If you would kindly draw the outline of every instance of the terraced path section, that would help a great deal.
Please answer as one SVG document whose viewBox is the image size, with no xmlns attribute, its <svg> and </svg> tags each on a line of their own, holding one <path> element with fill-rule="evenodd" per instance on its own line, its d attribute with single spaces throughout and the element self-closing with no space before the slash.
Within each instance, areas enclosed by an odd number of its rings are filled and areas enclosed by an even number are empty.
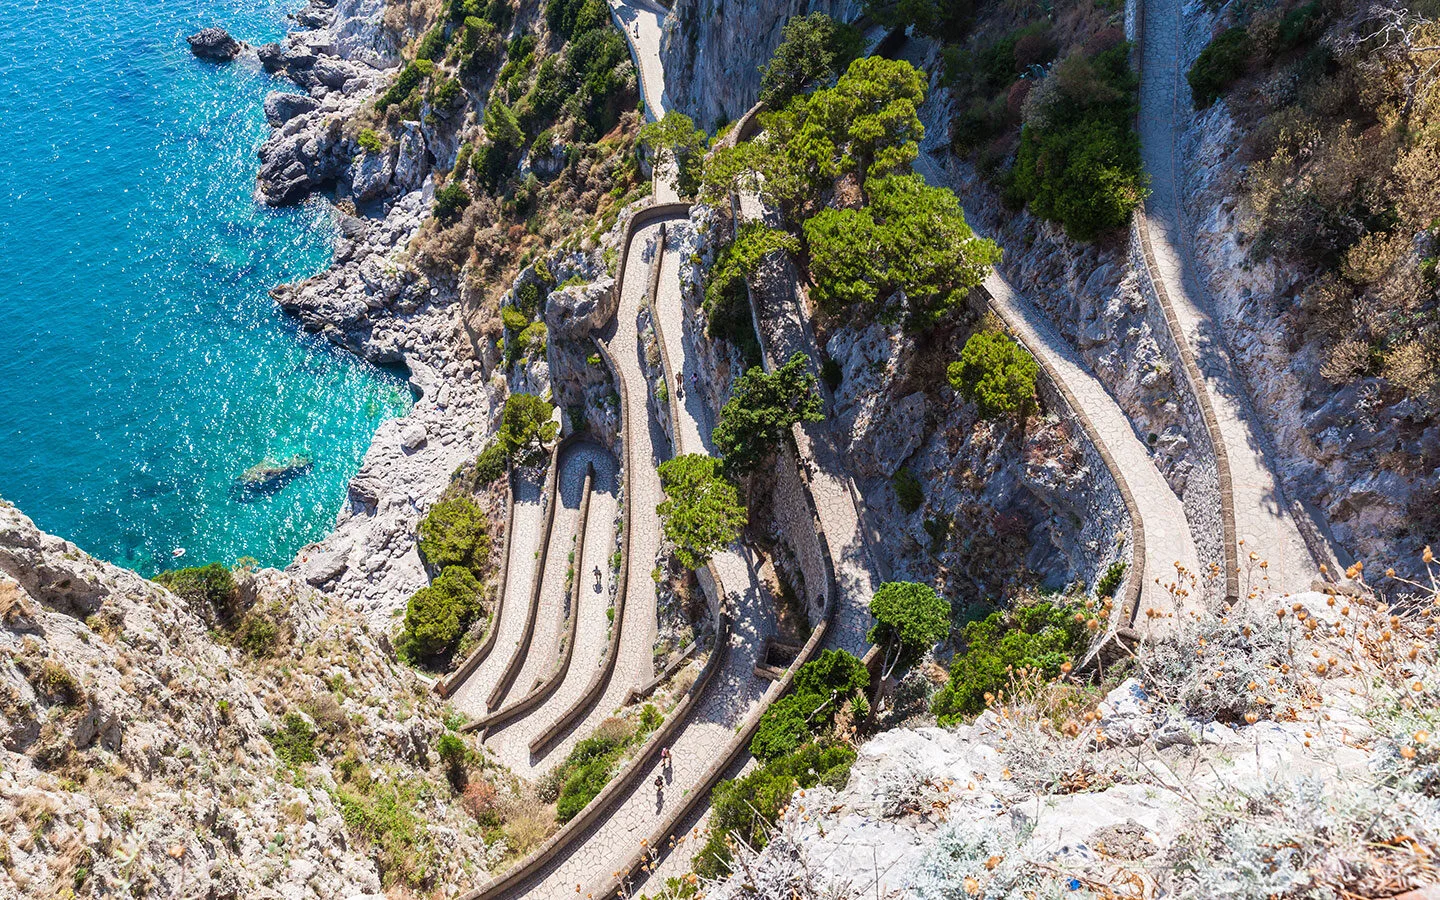
<svg viewBox="0 0 1440 900">
<path fill-rule="evenodd" d="M 520 645 L 528 617 L 530 596 L 536 575 L 536 550 L 539 546 L 544 525 L 543 488 L 539 482 L 519 477 L 513 484 L 513 519 L 508 537 L 509 549 L 504 594 L 499 601 L 499 620 L 492 626 L 497 629 L 494 645 L 489 653 L 460 685 L 455 688 L 449 699 L 455 709 L 476 719 L 488 713 L 488 698 Z"/>
<path fill-rule="evenodd" d="M 1155 465 L 1148 450 L 1115 400 L 1079 357 L 1075 349 L 1051 325 L 1044 314 L 1024 296 L 1015 291 L 998 271 L 992 271 L 984 285 L 1000 315 L 1012 332 L 1041 363 L 1078 414 L 1088 420 L 1090 438 L 1113 463 L 1113 473 L 1135 505 L 1131 515 L 1144 531 L 1144 567 L 1137 624 L 1146 623 L 1145 609 L 1175 612 L 1169 591 L 1163 586 L 1176 582 L 1176 566 L 1199 572 L 1199 558 L 1182 504 Z M 922 152 L 914 167 L 932 185 L 954 188 L 952 177 L 931 156 Z"/>
<path fill-rule="evenodd" d="M 546 572 L 530 653 L 506 700 L 506 706 L 517 701 L 538 683 L 551 680 L 569 635 L 569 615 L 576 614 L 574 648 L 564 676 L 545 701 L 515 718 L 486 731 L 485 746 L 515 773 L 531 778 L 553 763 L 560 745 L 532 756 L 529 743 L 557 720 L 581 697 L 608 650 L 610 625 L 608 613 L 616 586 L 610 559 L 614 549 L 618 500 L 618 463 L 608 451 L 592 443 L 579 443 L 564 451 L 557 486 L 557 506 L 547 561 Z M 594 470 L 586 512 L 584 539 L 572 564 L 570 556 L 576 546 L 587 471 Z M 575 582 L 573 614 L 565 575 L 573 568 Z M 601 574 L 598 582 L 593 574 L 598 567 Z"/>
<path fill-rule="evenodd" d="M 1203 410 L 1208 403 L 1210 424 L 1217 457 L 1223 457 L 1221 485 L 1223 514 L 1233 518 L 1235 543 L 1241 543 L 1237 566 L 1240 593 L 1258 583 L 1259 571 L 1251 565 L 1251 551 L 1265 561 L 1271 587 L 1284 591 L 1308 590 L 1318 573 L 1315 557 L 1301 532 L 1296 513 L 1273 468 L 1274 451 L 1252 407 L 1192 255 L 1181 198 L 1180 160 L 1176 145 L 1190 100 L 1180 67 L 1184 54 L 1181 0 L 1142 0 L 1140 61 L 1141 75 L 1139 128 L 1144 164 L 1151 177 L 1151 194 L 1137 223 L 1147 248 L 1147 266 Z M 1312 533 L 1313 553 L 1329 556 L 1322 537 Z M 1224 464 L 1228 464 L 1230 491 L 1225 490 Z"/>
<path fill-rule="evenodd" d="M 645 115 L 649 121 L 664 117 L 664 97 L 665 87 L 664 72 L 659 55 L 663 23 L 668 11 L 653 0 L 608 0 L 612 17 L 618 27 L 623 31 L 638 72 Z"/>
</svg>

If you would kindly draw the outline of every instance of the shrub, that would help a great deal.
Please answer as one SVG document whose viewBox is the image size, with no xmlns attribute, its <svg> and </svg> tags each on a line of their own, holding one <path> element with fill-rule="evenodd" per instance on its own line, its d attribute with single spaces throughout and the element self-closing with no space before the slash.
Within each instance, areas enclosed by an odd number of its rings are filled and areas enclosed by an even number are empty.
<svg viewBox="0 0 1440 900">
<path fill-rule="evenodd" d="M 238 597 L 238 587 L 230 570 L 220 563 L 211 563 L 204 566 L 185 568 L 161 573 L 153 579 L 189 603 L 203 603 L 214 613 L 223 615 L 230 610 Z"/>
<path fill-rule="evenodd" d="M 266 736 L 276 755 L 284 765 L 294 768 L 317 762 L 318 758 L 315 748 L 317 733 L 301 714 L 291 711 L 283 716 L 280 728 L 270 731 Z"/>
<path fill-rule="evenodd" d="M 403 884 L 415 889 L 424 888 L 433 883 L 434 872 L 438 864 L 438 855 L 429 833 L 429 826 L 419 812 L 436 801 L 425 782 L 415 779 L 384 782 L 366 782 L 363 786 L 351 785 L 336 790 L 333 795 L 348 830 L 373 848 L 371 854 L 379 870 L 382 885 Z"/>
<path fill-rule="evenodd" d="M 1033 406 L 1038 365 L 1032 356 L 1014 340 L 999 331 L 982 331 L 971 335 L 963 348 L 960 360 L 951 364 L 947 371 L 950 386 L 975 405 L 981 416 L 989 419 L 1025 414 Z"/>
<path fill-rule="evenodd" d="M 434 71 L 434 63 L 427 59 L 417 59 L 406 66 L 376 102 L 377 110 L 383 112 L 391 106 L 402 103 L 408 99 L 420 83 Z"/>
<path fill-rule="evenodd" d="M 1024 104 L 1025 123 L 1009 186 L 1011 199 L 1030 203 L 1033 213 L 1060 223 L 1071 238 L 1086 242 L 1124 225 L 1148 192 L 1141 164 L 1139 140 L 1132 126 L 1138 81 L 1126 62 L 1130 44 L 1124 42 L 1090 57 L 1077 52 L 1056 65 L 1046 79 L 1031 90 Z"/>
<path fill-rule="evenodd" d="M 501 822 L 497 813 L 498 795 L 494 785 L 485 778 L 471 778 L 466 785 L 461 798 L 461 806 L 484 827 L 497 827 Z"/>
<path fill-rule="evenodd" d="M 1127 565 L 1124 561 L 1116 560 L 1110 564 L 1097 582 L 1095 589 L 1096 596 L 1103 598 L 1113 597 L 1123 580 Z"/>
<path fill-rule="evenodd" d="M 408 600 L 402 633 L 396 643 L 397 654 L 413 663 L 449 652 L 481 611 L 481 585 L 469 569 L 458 566 L 451 566 L 444 569 L 431 585 L 418 591 Z"/>
<path fill-rule="evenodd" d="M 1206 109 L 1221 96 L 1230 85 L 1244 75 L 1252 52 L 1252 42 L 1245 28 L 1237 26 L 1220 32 L 1200 53 L 1187 74 L 1194 104 L 1197 109 Z"/>
<path fill-rule="evenodd" d="M 448 184 L 436 191 L 434 197 L 434 216 L 442 222 L 451 222 L 473 202 L 471 196 L 462 183 L 458 180 L 451 180 Z"/>
<path fill-rule="evenodd" d="M 464 99 L 464 93 L 459 81 L 452 78 L 446 78 L 434 86 L 430 95 L 431 104 L 439 111 L 448 111 L 460 105 Z"/>
<path fill-rule="evenodd" d="M 661 463 L 659 471 L 666 498 L 657 508 L 665 538 L 675 545 L 676 556 L 683 565 L 692 570 L 701 567 L 715 551 L 734 541 L 747 522 L 747 513 L 736 488 L 722 473 L 720 460 L 700 454 L 686 454 Z"/>
<path fill-rule="evenodd" d="M 902 467 L 896 471 L 892 479 L 892 484 L 895 490 L 898 502 L 902 510 L 907 514 L 912 513 L 919 509 L 924 502 L 923 490 L 918 478 L 908 468 Z"/>
<path fill-rule="evenodd" d="M 438 24 L 425 34 L 416 47 L 416 58 L 431 61 L 438 61 L 443 58 L 448 41 L 444 24 Z"/>
<path fill-rule="evenodd" d="M 793 683 L 793 692 L 772 704 L 762 716 L 750 746 L 751 753 L 762 761 L 776 759 L 819 735 L 833 724 L 835 716 L 844 701 L 861 694 L 869 684 L 869 673 L 860 660 L 843 650 L 825 650 L 815 659 L 799 668 Z"/>
<path fill-rule="evenodd" d="M 710 835 L 693 860 L 694 873 L 708 879 L 719 879 L 729 874 L 731 857 L 728 841 L 733 837 L 757 849 L 763 848 L 768 841 L 770 829 L 796 789 L 809 789 L 821 784 L 837 788 L 843 786 L 856 755 L 848 746 L 810 743 L 790 754 L 772 760 L 739 779 L 723 781 L 716 786 L 711 797 Z"/>
<path fill-rule="evenodd" d="M 716 446 L 723 453 L 726 470 L 733 473 L 753 471 L 769 458 L 787 437 L 789 429 L 796 423 L 822 421 L 823 403 L 817 391 L 815 376 L 807 371 L 808 357 L 802 352 L 797 352 L 772 374 L 753 366 L 736 380 L 731 397 L 722 408 L 713 436 Z"/>
<path fill-rule="evenodd" d="M 993 612 L 983 620 L 969 623 L 964 629 L 965 652 L 955 655 L 950 668 L 950 680 L 935 698 L 934 711 L 940 725 L 951 725 L 986 708 L 987 695 L 997 696 L 1024 667 L 1034 678 L 1054 678 L 1061 672 L 1061 667 L 1083 649 L 1087 641 L 1084 617 L 1071 607 L 1046 600 L 1008 612 Z"/>
<path fill-rule="evenodd" d="M 886 654 L 881 678 L 889 678 L 895 668 L 902 660 L 924 652 L 946 636 L 949 630 L 951 607 L 949 602 L 928 585 L 912 582 L 886 582 L 878 588 L 869 605 L 870 614 L 877 620 L 867 637 L 870 642 L 885 646 Z"/>
<path fill-rule="evenodd" d="M 381 152 L 384 145 L 379 135 L 373 129 L 367 128 L 362 128 L 359 132 L 357 138 L 357 142 L 364 151 L 372 154 Z"/>
<path fill-rule="evenodd" d="M 258 610 L 252 610 L 242 618 L 233 635 L 234 644 L 254 658 L 267 658 L 275 653 L 279 632 L 278 626 L 274 620 Z"/>
<path fill-rule="evenodd" d="M 476 462 L 476 478 L 482 484 L 490 484 L 503 476 L 506 472 L 508 463 L 505 452 L 498 440 L 488 445 L 479 455 Z"/>
<path fill-rule="evenodd" d="M 545 323 L 537 321 L 527 326 L 519 335 L 518 344 L 522 351 L 527 354 L 543 354 L 546 349 L 548 334 L 548 329 Z"/>
<path fill-rule="evenodd" d="M 487 517 L 482 509 L 469 497 L 458 496 L 441 499 L 432 506 L 419 525 L 419 553 L 430 565 L 438 569 L 460 566 L 477 573 L 482 572 L 488 560 L 491 548 Z"/>
<path fill-rule="evenodd" d="M 532 319 L 515 306 L 502 306 L 501 311 L 501 316 L 504 327 L 519 334 L 529 327 Z"/>
</svg>

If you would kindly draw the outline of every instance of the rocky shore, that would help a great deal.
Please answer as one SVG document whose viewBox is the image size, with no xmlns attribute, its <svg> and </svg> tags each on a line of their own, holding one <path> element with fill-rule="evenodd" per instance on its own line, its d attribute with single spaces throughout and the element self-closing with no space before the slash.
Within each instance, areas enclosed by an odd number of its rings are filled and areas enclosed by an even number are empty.
<svg viewBox="0 0 1440 900">
<path fill-rule="evenodd" d="M 377 365 L 405 367 L 416 401 L 408 415 L 380 426 L 330 536 L 301 550 L 289 570 L 366 614 L 372 624 L 382 625 L 427 579 L 414 542 L 418 520 L 444 489 L 456 468 L 479 453 L 489 438 L 504 382 L 494 382 L 460 323 L 461 300 L 450 286 L 433 284 L 410 265 L 406 250 L 429 214 L 434 192 L 431 170 L 445 153 L 432 129 L 418 122 L 405 122 L 405 138 L 380 152 L 364 152 L 346 125 L 372 99 L 399 62 L 398 49 L 406 37 L 387 24 L 382 0 L 316 0 L 294 17 L 301 28 L 281 42 L 257 48 L 263 66 L 294 81 L 306 93 L 273 92 L 265 101 L 266 116 L 276 130 L 261 148 L 257 198 L 274 206 L 296 203 L 317 191 L 333 189 L 338 202 L 335 254 L 330 269 L 306 281 L 274 288 L 272 296 L 307 329 Z"/>
</svg>

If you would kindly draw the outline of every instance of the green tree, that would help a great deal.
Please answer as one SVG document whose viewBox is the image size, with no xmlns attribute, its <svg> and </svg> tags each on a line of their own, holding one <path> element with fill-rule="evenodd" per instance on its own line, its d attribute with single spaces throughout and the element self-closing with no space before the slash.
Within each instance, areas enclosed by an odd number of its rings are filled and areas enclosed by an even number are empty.
<svg viewBox="0 0 1440 900">
<path fill-rule="evenodd" d="M 913 26 L 917 32 L 937 39 L 942 42 L 955 42 L 965 37 L 972 22 L 975 6 L 972 0 L 867 0 L 865 6 L 866 12 L 879 22 L 891 27 Z"/>
<path fill-rule="evenodd" d="M 791 426 L 800 422 L 817 422 L 823 420 L 823 402 L 817 390 L 816 377 L 807 370 L 809 357 L 798 351 L 782 366 L 773 373 L 766 373 L 758 367 L 752 367 L 736 380 L 732 395 L 722 409 L 712 437 L 724 456 L 726 470 L 731 473 L 753 471 L 772 455 L 786 437 Z"/>
<path fill-rule="evenodd" d="M 693 194 L 699 182 L 700 171 L 708 141 L 705 132 L 695 127 L 693 120 L 678 111 L 670 110 L 660 120 L 648 123 L 641 128 L 637 141 L 651 150 L 658 166 L 662 152 L 670 154 L 676 161 L 679 178 L 679 191 L 683 197 Z"/>
<path fill-rule="evenodd" d="M 488 560 L 491 546 L 487 519 L 482 509 L 468 497 L 456 496 L 440 500 L 432 506 L 420 523 L 418 547 L 421 555 L 433 568 L 442 569 L 452 566 L 462 566 L 478 574 L 482 572 Z"/>
<path fill-rule="evenodd" d="M 406 660 L 415 663 L 450 652 L 455 644 L 482 611 L 482 586 L 470 570 L 460 566 L 449 566 L 430 585 L 416 592 L 407 603 L 403 630 L 396 643 L 397 653 Z"/>
<path fill-rule="evenodd" d="M 657 508 L 665 537 L 675 545 L 677 559 L 690 570 L 703 566 L 713 553 L 735 539 L 747 522 L 747 512 L 734 485 L 722 474 L 720 461 L 712 457 L 696 454 L 686 454 L 661 463 L 659 472 L 666 498 Z"/>
<path fill-rule="evenodd" d="M 901 661 L 923 652 L 948 634 L 951 609 L 949 602 L 940 596 L 928 585 L 912 582 L 886 582 L 878 588 L 869 605 L 870 614 L 877 620 L 866 638 L 871 642 L 885 646 L 885 656 L 881 679 L 888 679 Z"/>
<path fill-rule="evenodd" d="M 842 135 L 846 152 L 841 162 L 841 170 L 857 172 L 864 178 L 888 175 L 906 168 L 918 155 L 918 142 L 925 134 L 917 110 L 925 98 L 925 81 L 918 70 L 905 60 L 891 60 L 880 57 L 864 57 L 853 62 L 833 89 L 815 93 L 812 103 L 820 119 Z"/>
<path fill-rule="evenodd" d="M 903 290 L 915 321 L 931 326 L 964 301 L 971 289 L 981 283 L 1001 255 L 996 243 L 975 236 L 954 193 L 946 189 L 927 186 L 920 176 L 911 174 L 872 179 L 868 184 L 871 205 L 861 209 L 823 210 L 804 224 L 817 300 L 832 307 L 871 302 L 882 296 Z"/>
<path fill-rule="evenodd" d="M 459 180 L 453 180 L 435 192 L 434 199 L 434 216 L 442 222 L 452 222 L 469 206 L 472 201 L 470 194 Z"/>
<path fill-rule="evenodd" d="M 1027 413 L 1033 404 L 1038 366 L 1034 358 L 1012 338 L 998 331 L 982 331 L 971 334 L 962 351 L 960 360 L 949 365 L 947 373 L 951 386 L 968 400 L 974 403 L 982 417 L 991 419 Z"/>
<path fill-rule="evenodd" d="M 783 28 L 782 39 L 769 64 L 763 67 L 760 98 L 773 108 L 783 106 L 794 96 L 836 78 L 863 50 L 863 35 L 853 26 L 837 22 L 827 15 L 819 11 L 790 19 Z"/>
<path fill-rule="evenodd" d="M 522 393 L 513 393 L 507 397 L 502 414 L 501 426 L 496 438 L 511 460 L 522 464 L 535 462 L 543 456 L 545 444 L 552 442 L 558 436 L 559 424 L 553 420 L 554 407 L 539 396 Z"/>
<path fill-rule="evenodd" d="M 1249 35 L 1245 28 L 1237 26 L 1228 29 L 1213 38 L 1201 52 L 1187 74 L 1187 80 L 1191 88 L 1194 106 L 1198 109 L 1206 109 L 1218 99 L 1232 83 L 1245 74 L 1253 48 Z"/>
</svg>

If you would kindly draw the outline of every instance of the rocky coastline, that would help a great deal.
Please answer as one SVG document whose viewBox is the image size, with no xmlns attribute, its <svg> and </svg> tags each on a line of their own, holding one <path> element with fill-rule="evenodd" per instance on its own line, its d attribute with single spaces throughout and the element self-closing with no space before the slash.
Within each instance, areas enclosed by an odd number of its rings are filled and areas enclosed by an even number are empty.
<svg viewBox="0 0 1440 900">
<path fill-rule="evenodd" d="M 321 190 L 333 190 L 337 207 L 335 250 L 330 269 L 305 281 L 276 287 L 271 295 L 301 326 L 376 365 L 405 368 L 416 401 L 408 414 L 379 427 L 329 536 L 301 549 L 288 570 L 362 612 L 374 626 L 388 623 L 393 612 L 428 580 L 414 541 L 418 521 L 450 481 L 451 474 L 485 447 L 504 391 L 460 324 L 461 300 L 452 286 L 432 283 L 409 264 L 406 249 L 428 217 L 434 191 L 431 171 L 445 156 L 444 141 L 421 122 L 406 122 L 404 139 L 377 153 L 363 150 L 346 127 L 383 86 L 400 60 L 398 49 L 410 35 L 396 32 L 382 0 L 316 0 L 292 17 L 299 27 L 281 42 L 256 49 L 263 67 L 291 79 L 304 93 L 275 92 L 265 99 L 265 110 L 274 132 L 261 148 L 257 199 L 273 206 L 292 205 Z"/>
</svg>

